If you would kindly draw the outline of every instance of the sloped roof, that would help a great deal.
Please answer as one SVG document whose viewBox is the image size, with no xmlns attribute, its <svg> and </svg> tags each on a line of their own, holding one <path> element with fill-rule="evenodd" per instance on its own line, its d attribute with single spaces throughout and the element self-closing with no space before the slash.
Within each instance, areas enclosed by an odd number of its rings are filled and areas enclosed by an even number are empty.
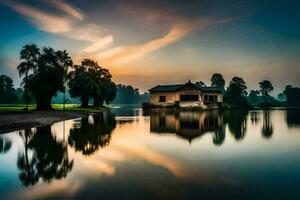
<svg viewBox="0 0 300 200">
<path fill-rule="evenodd" d="M 158 85 L 155 87 L 150 89 L 149 91 L 152 92 L 164 92 L 175 91 L 182 87 L 185 84 L 175 84 L 171 85 Z"/>
<path fill-rule="evenodd" d="M 216 87 L 208 86 L 200 86 L 190 82 L 188 82 L 184 84 L 179 84 L 163 85 L 159 85 L 154 87 L 149 90 L 151 92 L 171 92 L 179 90 L 181 88 L 186 85 L 191 85 L 198 88 L 203 91 L 206 92 L 222 92 L 221 90 Z"/>
</svg>

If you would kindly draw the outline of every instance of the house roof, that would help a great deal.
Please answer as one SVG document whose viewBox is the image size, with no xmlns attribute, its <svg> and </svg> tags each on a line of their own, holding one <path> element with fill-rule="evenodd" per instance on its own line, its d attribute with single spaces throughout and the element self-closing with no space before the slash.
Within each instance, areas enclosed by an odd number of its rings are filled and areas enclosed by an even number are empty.
<svg viewBox="0 0 300 200">
<path fill-rule="evenodd" d="M 150 89 L 149 88 L 149 92 L 173 92 L 178 90 L 183 87 L 187 85 L 192 85 L 190 86 L 196 87 L 205 92 L 222 92 L 219 88 L 210 86 L 200 86 L 196 84 L 192 83 L 190 81 L 184 84 L 180 84 L 164 85 L 158 85 Z"/>
</svg>

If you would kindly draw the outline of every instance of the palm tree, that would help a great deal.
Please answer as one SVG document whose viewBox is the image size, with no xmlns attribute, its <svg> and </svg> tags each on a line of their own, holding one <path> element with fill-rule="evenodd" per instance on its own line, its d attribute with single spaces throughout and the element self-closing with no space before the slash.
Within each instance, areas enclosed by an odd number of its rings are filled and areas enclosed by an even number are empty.
<svg viewBox="0 0 300 200">
<path fill-rule="evenodd" d="M 58 51 L 57 53 L 57 56 L 61 65 L 63 66 L 64 70 L 64 76 L 63 80 L 64 84 L 63 82 L 64 87 L 63 94 L 63 108 L 65 111 L 65 97 L 66 89 L 66 85 L 68 78 L 68 74 L 69 68 L 72 68 L 73 66 L 73 62 L 71 58 L 67 52 L 66 50 L 62 51 Z"/>
<path fill-rule="evenodd" d="M 25 45 L 22 49 L 20 53 L 20 59 L 23 60 L 17 67 L 18 72 L 20 77 L 25 76 L 24 82 L 24 93 L 26 104 L 26 110 L 28 110 L 29 95 L 28 90 L 28 75 L 30 70 L 36 71 L 38 59 L 40 55 L 40 51 L 39 48 L 34 44 L 30 44 L 32 45 Z"/>
</svg>

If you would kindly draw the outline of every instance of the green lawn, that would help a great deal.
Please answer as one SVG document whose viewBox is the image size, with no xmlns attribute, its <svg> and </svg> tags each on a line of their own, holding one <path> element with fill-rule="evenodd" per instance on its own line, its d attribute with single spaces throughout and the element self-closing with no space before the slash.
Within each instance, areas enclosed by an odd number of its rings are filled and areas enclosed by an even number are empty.
<svg viewBox="0 0 300 200">
<path fill-rule="evenodd" d="M 90 113 L 101 112 L 105 110 L 105 108 L 80 108 L 78 104 L 66 104 L 65 107 L 65 111 L 84 112 Z M 23 110 L 26 106 L 27 105 L 21 104 L 0 104 L 0 112 L 23 112 Z M 56 110 L 63 111 L 63 104 L 52 104 L 52 107 Z M 29 111 L 33 111 L 36 109 L 36 105 L 34 104 L 30 104 L 29 107 Z"/>
</svg>

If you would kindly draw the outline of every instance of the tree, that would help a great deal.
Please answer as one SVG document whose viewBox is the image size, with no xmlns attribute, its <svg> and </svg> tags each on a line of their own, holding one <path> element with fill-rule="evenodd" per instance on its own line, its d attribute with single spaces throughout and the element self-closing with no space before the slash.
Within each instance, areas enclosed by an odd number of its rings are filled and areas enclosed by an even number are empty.
<svg viewBox="0 0 300 200">
<path fill-rule="evenodd" d="M 274 90 L 272 83 L 268 80 L 264 80 L 260 82 L 259 81 L 260 91 L 261 95 L 267 97 L 265 96 L 269 96 L 269 93 Z"/>
<path fill-rule="evenodd" d="M 88 107 L 89 99 L 93 98 L 95 107 L 99 107 L 102 106 L 104 101 L 109 102 L 113 100 L 116 95 L 116 91 L 115 86 L 111 79 L 112 77 L 108 70 L 99 66 L 94 60 L 84 59 L 81 63 L 81 65 L 74 66 L 75 70 L 70 73 L 70 82 L 69 80 L 70 95 L 73 97 L 80 97 L 82 102 L 81 105 L 83 107 Z"/>
<path fill-rule="evenodd" d="M 13 82 L 11 78 L 5 75 L 0 75 L 0 103 L 11 103 L 16 102 L 18 98 L 17 97 L 16 92 L 14 88 Z"/>
<path fill-rule="evenodd" d="M 197 81 L 195 84 L 201 87 L 203 87 L 207 85 L 202 81 Z"/>
<path fill-rule="evenodd" d="M 223 74 L 218 73 L 214 73 L 211 78 L 211 85 L 216 87 L 220 89 L 220 90 L 224 92 L 225 91 L 224 86 L 225 88 L 225 81 L 222 75 Z"/>
<path fill-rule="evenodd" d="M 245 82 L 242 78 L 238 77 L 234 77 L 230 82 L 228 87 L 225 93 L 224 94 L 224 102 L 228 104 L 233 107 L 249 108 L 249 105 L 245 97 L 247 94 L 247 90 L 246 92 L 247 87 Z"/>
<path fill-rule="evenodd" d="M 58 51 L 57 54 L 58 60 L 61 66 L 63 66 L 64 70 L 63 79 L 63 88 L 64 86 L 63 93 L 63 109 L 65 109 L 66 93 L 66 84 L 68 80 L 68 75 L 69 69 L 73 67 L 73 62 L 71 58 L 67 52 L 66 50 L 62 51 Z"/>
<path fill-rule="evenodd" d="M 287 104 L 289 106 L 300 106 L 300 88 L 291 86 L 292 85 L 287 85 L 284 90 L 283 93 L 285 95 Z"/>
<path fill-rule="evenodd" d="M 258 95 L 261 93 L 257 90 L 250 90 L 250 92 L 248 96 L 248 98 L 249 102 L 253 105 L 256 105 L 258 102 Z"/>
<path fill-rule="evenodd" d="M 39 57 L 37 67 L 34 73 L 29 75 L 27 81 L 28 88 L 34 97 L 37 105 L 37 110 L 52 110 L 51 101 L 52 97 L 59 91 L 63 92 L 64 88 L 64 74 L 65 70 L 59 59 L 57 51 L 51 48 L 45 47 L 42 51 Z"/>
<path fill-rule="evenodd" d="M 26 44 L 22 49 L 20 53 L 20 58 L 22 61 L 17 67 L 18 72 L 19 70 L 19 75 L 20 77 L 25 76 L 23 81 L 24 91 L 24 96 L 26 104 L 26 110 L 28 110 L 29 95 L 28 86 L 28 76 L 30 71 L 34 71 L 35 72 L 37 68 L 38 60 L 40 55 L 40 51 L 38 47 L 34 44 Z"/>
</svg>

